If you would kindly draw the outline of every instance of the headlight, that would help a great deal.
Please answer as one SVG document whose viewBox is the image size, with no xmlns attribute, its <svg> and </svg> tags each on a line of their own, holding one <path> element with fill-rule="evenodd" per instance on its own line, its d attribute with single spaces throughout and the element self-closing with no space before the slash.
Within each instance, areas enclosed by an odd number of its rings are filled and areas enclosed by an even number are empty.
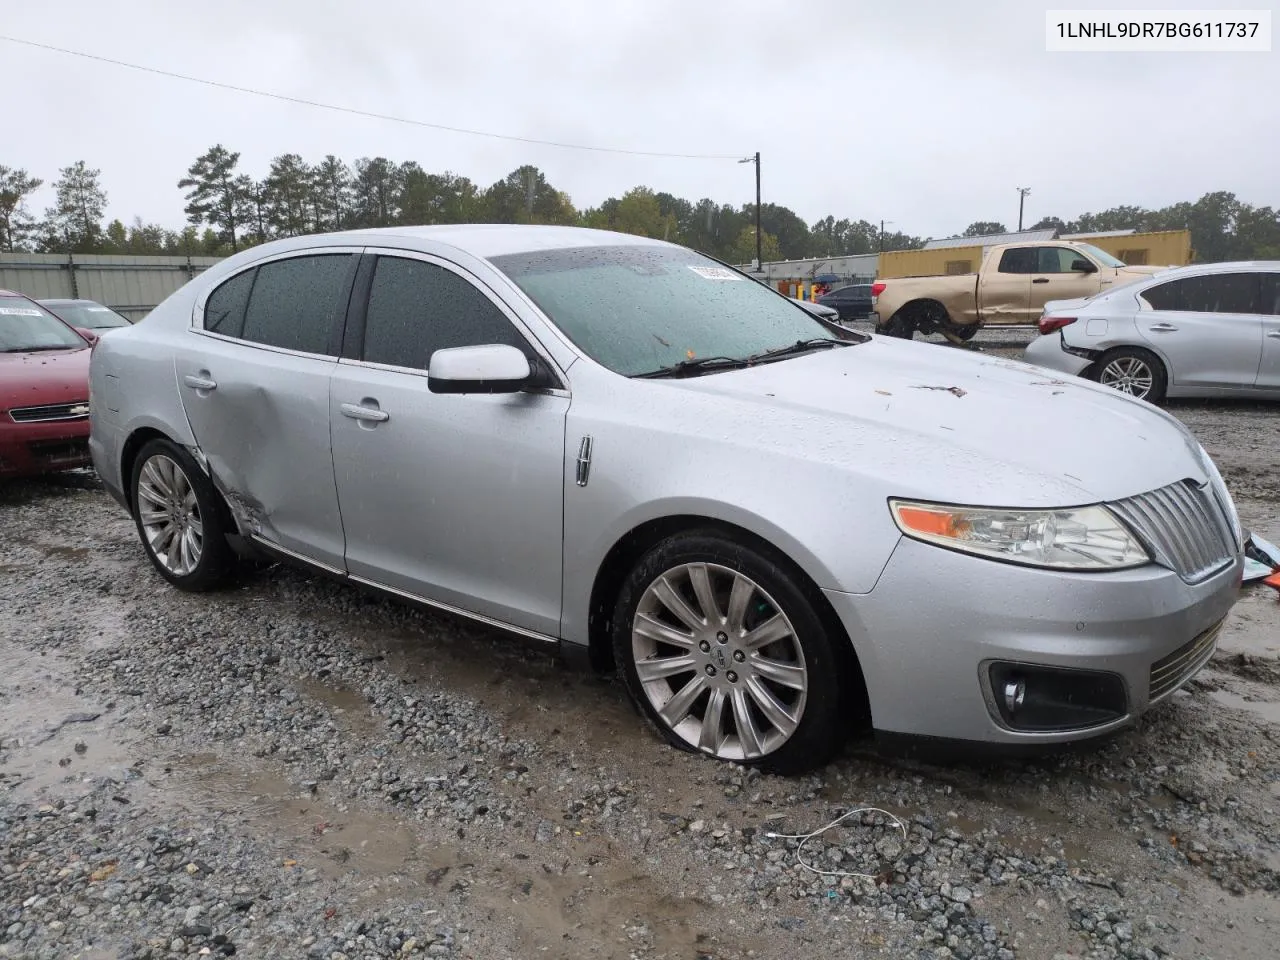
<svg viewBox="0 0 1280 960">
<path fill-rule="evenodd" d="M 893 500 L 889 503 L 897 526 L 908 537 L 980 556 L 1037 567 L 1079 571 L 1111 570 L 1141 566 L 1151 561 L 1149 555 L 1131 532 L 1102 505 L 1056 510 L 1020 510 L 967 507 Z"/>
<path fill-rule="evenodd" d="M 1216 465 L 1203 446 L 1199 444 L 1199 450 L 1203 464 L 1209 476 L 1211 488 L 1227 514 L 1228 518 L 1231 523 L 1237 549 L 1243 549 L 1244 537 L 1242 524 L 1236 507 L 1229 491 Z"/>
</svg>

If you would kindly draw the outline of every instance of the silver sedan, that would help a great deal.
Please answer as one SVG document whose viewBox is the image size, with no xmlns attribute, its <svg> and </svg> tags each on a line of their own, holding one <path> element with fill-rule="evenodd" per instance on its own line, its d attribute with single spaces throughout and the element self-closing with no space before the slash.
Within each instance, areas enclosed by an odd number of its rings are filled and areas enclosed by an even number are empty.
<svg viewBox="0 0 1280 960">
<path fill-rule="evenodd" d="M 1089 299 L 1048 302 L 1038 325 L 1042 334 L 1025 352 L 1026 361 L 1064 373 L 1086 377 L 1133 396 L 1156 403 L 1166 397 L 1265 396 L 1280 398 L 1280 261 L 1205 264 L 1170 270 Z"/>
<path fill-rule="evenodd" d="M 1023 746 L 1078 739 L 1123 727 L 1205 664 L 1241 581 L 1242 536 L 1232 500 L 1208 456 L 1182 426 L 1156 409 L 1091 384 L 1050 385 L 1041 371 L 1018 363 L 859 334 L 824 323 L 784 296 L 692 251 L 662 242 L 584 229 L 488 225 L 362 231 L 277 241 L 226 259 L 179 290 L 141 322 L 101 340 L 92 357 L 92 455 L 106 487 L 133 516 L 143 548 L 161 576 L 183 590 L 212 588 L 240 555 L 264 554 L 492 625 L 618 670 L 641 712 L 672 745 L 785 773 L 824 763 L 853 728 Z"/>
</svg>

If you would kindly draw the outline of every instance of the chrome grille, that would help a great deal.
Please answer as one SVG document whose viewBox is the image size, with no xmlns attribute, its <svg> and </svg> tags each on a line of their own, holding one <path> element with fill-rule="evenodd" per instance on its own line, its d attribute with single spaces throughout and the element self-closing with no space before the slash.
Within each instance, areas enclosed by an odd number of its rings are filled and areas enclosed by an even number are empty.
<svg viewBox="0 0 1280 960">
<path fill-rule="evenodd" d="M 14 422 L 25 423 L 76 420 L 81 420 L 87 418 L 89 414 L 89 405 L 87 401 L 79 401 L 72 403 L 15 408 L 9 410 L 9 416 Z"/>
<path fill-rule="evenodd" d="M 1154 491 L 1108 504 L 1147 546 L 1156 561 L 1174 570 L 1189 584 L 1202 581 L 1227 565 L 1235 555 L 1234 535 L 1223 510 L 1208 485 L 1202 488 L 1191 480 L 1185 480 Z"/>
<path fill-rule="evenodd" d="M 1152 703 L 1174 691 L 1201 669 L 1214 652 L 1224 621 L 1220 621 L 1186 644 L 1152 665 L 1150 673 L 1149 699 Z"/>
</svg>

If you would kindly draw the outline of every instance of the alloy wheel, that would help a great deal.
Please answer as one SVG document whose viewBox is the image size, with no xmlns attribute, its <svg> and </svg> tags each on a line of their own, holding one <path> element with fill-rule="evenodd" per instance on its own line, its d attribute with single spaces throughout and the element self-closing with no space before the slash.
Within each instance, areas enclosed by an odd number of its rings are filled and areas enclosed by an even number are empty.
<svg viewBox="0 0 1280 960">
<path fill-rule="evenodd" d="M 168 456 L 157 454 L 146 461 L 139 474 L 137 489 L 139 521 L 148 545 L 156 559 L 169 573 L 180 577 L 190 575 L 199 564 L 204 546 L 203 524 L 195 490 L 182 467 Z"/>
<path fill-rule="evenodd" d="M 665 571 L 650 584 L 641 597 L 632 624 L 632 656 L 641 686 L 659 720 L 690 746 L 721 759 L 739 761 L 757 759 L 778 750 L 795 733 L 803 715 L 809 684 L 803 651 L 790 619 L 757 582 L 737 571 L 712 563 L 685 563 Z"/>
<path fill-rule="evenodd" d="M 1141 358 L 1130 356 L 1116 357 L 1104 367 L 1099 378 L 1099 383 L 1138 398 L 1145 398 L 1151 391 L 1155 376 L 1149 365 Z"/>
</svg>

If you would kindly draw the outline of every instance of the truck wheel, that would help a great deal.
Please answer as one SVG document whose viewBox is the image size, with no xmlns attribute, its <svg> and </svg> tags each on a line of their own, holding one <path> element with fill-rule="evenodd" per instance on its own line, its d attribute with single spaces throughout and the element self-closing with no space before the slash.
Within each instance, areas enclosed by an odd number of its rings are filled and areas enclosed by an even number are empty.
<svg viewBox="0 0 1280 960">
<path fill-rule="evenodd" d="M 887 323 L 882 326 L 879 332 L 887 336 L 905 339 L 913 339 L 915 330 L 914 318 L 904 316 L 900 311 L 892 317 Z"/>
</svg>

